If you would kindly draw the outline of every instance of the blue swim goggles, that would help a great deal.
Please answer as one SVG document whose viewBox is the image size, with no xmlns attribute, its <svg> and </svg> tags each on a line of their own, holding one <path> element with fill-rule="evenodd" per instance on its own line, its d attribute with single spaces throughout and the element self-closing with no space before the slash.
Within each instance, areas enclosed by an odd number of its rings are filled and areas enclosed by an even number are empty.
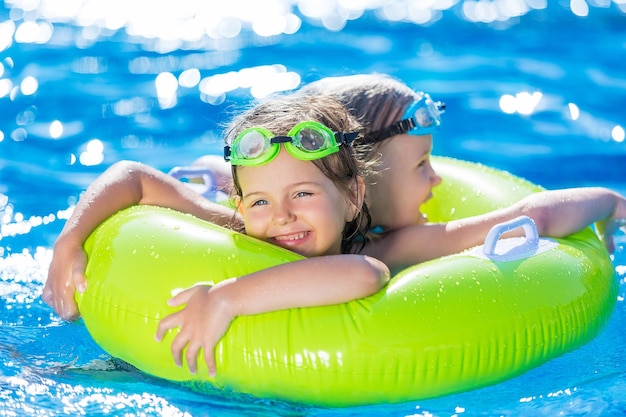
<svg viewBox="0 0 626 417">
<path fill-rule="evenodd" d="M 306 161 L 319 159 L 339 151 L 339 146 L 343 144 L 349 145 L 358 136 L 359 132 L 343 133 L 333 131 L 321 123 L 312 121 L 307 121 L 296 124 L 285 136 L 276 136 L 266 129 L 261 127 L 253 127 L 243 130 L 235 139 L 231 145 L 224 146 L 224 159 L 233 165 L 248 166 L 257 166 L 266 164 L 275 158 L 280 150 L 280 143 L 284 144 L 285 149 L 295 158 Z"/>
<path fill-rule="evenodd" d="M 372 144 L 389 138 L 398 135 L 407 133 L 413 135 L 421 135 L 430 134 L 437 130 L 441 123 L 440 115 L 445 112 L 445 103 L 439 101 L 434 102 L 428 94 L 423 92 L 419 92 L 420 98 L 407 108 L 402 120 L 384 128 L 367 134 L 361 141 L 361 143 Z"/>
</svg>

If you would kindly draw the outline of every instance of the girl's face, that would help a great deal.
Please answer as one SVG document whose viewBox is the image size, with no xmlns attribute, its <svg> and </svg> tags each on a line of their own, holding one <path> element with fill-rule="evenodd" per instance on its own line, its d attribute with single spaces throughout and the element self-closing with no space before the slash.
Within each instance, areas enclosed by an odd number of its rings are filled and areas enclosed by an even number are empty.
<svg viewBox="0 0 626 417">
<path fill-rule="evenodd" d="M 308 257 L 336 254 L 340 253 L 342 233 L 346 223 L 354 218 L 357 208 L 350 198 L 342 193 L 312 162 L 299 160 L 293 157 L 281 147 L 278 156 L 266 165 L 250 167 L 238 167 L 238 176 L 242 191 L 242 196 L 239 206 L 239 210 L 243 217 L 247 234 Z"/>
<path fill-rule="evenodd" d="M 432 168 L 430 161 L 430 155 L 432 148 L 432 134 L 418 136 L 401 134 L 384 141 L 378 149 L 382 155 L 379 168 L 381 173 L 375 184 L 368 187 L 368 194 L 367 198 L 371 213 L 373 226 L 381 226 L 386 230 L 392 230 L 418 223 L 424 223 L 428 220 L 420 211 L 420 206 L 432 197 L 432 188 L 441 183 L 441 179 Z"/>
</svg>

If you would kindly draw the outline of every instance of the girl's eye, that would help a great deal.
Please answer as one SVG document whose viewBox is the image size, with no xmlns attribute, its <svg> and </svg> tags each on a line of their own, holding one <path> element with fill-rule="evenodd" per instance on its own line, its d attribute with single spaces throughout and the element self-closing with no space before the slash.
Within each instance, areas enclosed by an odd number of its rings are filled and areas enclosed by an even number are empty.
<svg viewBox="0 0 626 417">
<path fill-rule="evenodd" d="M 296 197 L 304 197 L 312 195 L 312 193 L 310 192 L 301 191 L 296 194 Z"/>
<path fill-rule="evenodd" d="M 258 199 L 260 200 L 256 200 L 250 205 L 251 207 L 267 205 L 268 203 L 268 201 L 263 199 Z"/>
<path fill-rule="evenodd" d="M 430 161 L 431 160 L 427 157 L 421 160 L 420 160 L 417 166 L 419 167 L 423 167 L 427 165 Z"/>
</svg>

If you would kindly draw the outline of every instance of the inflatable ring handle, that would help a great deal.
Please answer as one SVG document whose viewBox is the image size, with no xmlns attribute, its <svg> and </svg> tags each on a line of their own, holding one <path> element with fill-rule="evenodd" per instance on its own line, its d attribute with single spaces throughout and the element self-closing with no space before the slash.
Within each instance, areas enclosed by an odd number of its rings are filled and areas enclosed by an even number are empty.
<svg viewBox="0 0 626 417">
<path fill-rule="evenodd" d="M 516 251 L 535 252 L 538 248 L 540 239 L 539 238 L 537 229 L 533 219 L 527 216 L 521 216 L 514 219 L 493 226 L 487 235 L 483 247 L 483 254 L 488 257 L 498 257 L 495 251 L 498 242 L 502 234 L 515 229 L 522 227 L 525 234 L 523 243 L 516 248 Z"/>
<path fill-rule="evenodd" d="M 183 166 L 178 166 L 171 169 L 167 174 L 177 179 L 186 178 L 202 178 L 207 187 L 212 187 L 217 183 L 214 172 L 209 168 L 203 167 Z"/>
<path fill-rule="evenodd" d="M 217 187 L 217 180 L 213 171 L 209 168 L 198 166 L 199 167 L 189 166 L 178 166 L 171 169 L 167 174 L 176 179 L 186 178 L 188 179 L 201 178 L 204 184 L 192 184 L 198 187 L 193 187 L 198 193 L 209 199 L 214 200 L 218 192 Z"/>
</svg>

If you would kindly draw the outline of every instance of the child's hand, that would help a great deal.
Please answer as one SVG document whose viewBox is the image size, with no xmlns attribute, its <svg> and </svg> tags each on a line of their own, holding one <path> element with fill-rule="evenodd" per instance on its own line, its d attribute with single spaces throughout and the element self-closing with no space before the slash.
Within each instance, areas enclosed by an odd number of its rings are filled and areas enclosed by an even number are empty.
<svg viewBox="0 0 626 417">
<path fill-rule="evenodd" d="M 180 327 L 180 331 L 175 337 L 172 343 L 171 350 L 176 364 L 182 367 L 182 354 L 185 349 L 185 356 L 191 373 L 195 374 L 197 370 L 197 356 L 202 348 L 210 376 L 215 376 L 216 372 L 214 353 L 215 346 L 227 330 L 234 316 L 230 312 L 229 303 L 224 297 L 220 296 L 222 285 L 213 287 L 203 285 L 199 285 L 186 290 L 176 295 L 167 302 L 171 306 L 179 306 L 183 304 L 187 304 L 183 309 L 164 318 L 160 321 L 155 337 L 157 341 L 161 341 L 167 331 L 176 327 Z"/>
<path fill-rule="evenodd" d="M 623 229 L 626 233 L 626 198 L 619 196 L 613 215 L 609 218 L 596 222 L 595 226 L 602 240 L 610 253 L 614 252 L 615 248 L 613 236 L 618 229 Z"/>
<path fill-rule="evenodd" d="M 48 273 L 48 277 L 43 290 L 42 298 L 46 304 L 52 307 L 57 314 L 65 320 L 76 320 L 80 315 L 75 299 L 75 291 L 84 292 L 86 288 L 85 272 L 87 257 L 81 246 L 76 246 L 64 245 L 60 241 L 55 246 L 52 259 Z"/>
</svg>

